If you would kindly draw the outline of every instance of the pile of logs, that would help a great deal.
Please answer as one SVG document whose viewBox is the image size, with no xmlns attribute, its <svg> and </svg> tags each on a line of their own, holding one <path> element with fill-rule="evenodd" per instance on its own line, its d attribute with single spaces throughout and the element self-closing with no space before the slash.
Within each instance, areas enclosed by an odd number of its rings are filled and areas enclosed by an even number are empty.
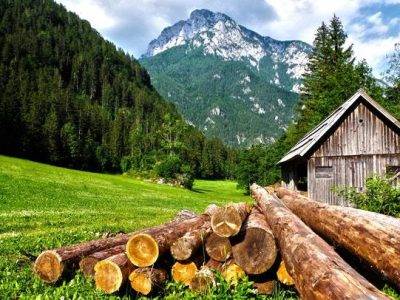
<svg viewBox="0 0 400 300">
<path fill-rule="evenodd" d="M 334 249 L 331 244 L 339 245 L 369 265 L 391 283 L 400 288 L 400 221 L 394 218 L 346 207 L 332 206 L 311 200 L 295 192 L 280 187 L 271 192 L 253 183 L 251 190 L 255 205 L 241 203 L 218 207 L 212 204 L 200 215 L 187 211 L 181 211 L 173 220 L 162 225 L 127 234 L 119 235 L 43 252 L 37 258 L 34 267 L 36 274 L 47 283 L 57 282 L 65 274 L 79 268 L 85 276 L 94 278 L 96 288 L 108 294 L 119 291 L 127 284 L 140 295 L 150 295 L 160 291 L 167 280 L 177 281 L 200 293 L 206 291 L 216 283 L 215 272 L 219 272 L 226 281 L 234 285 L 247 274 L 260 294 L 272 294 L 278 280 L 285 285 L 294 285 L 302 299 L 389 299 L 347 263 Z"/>
</svg>

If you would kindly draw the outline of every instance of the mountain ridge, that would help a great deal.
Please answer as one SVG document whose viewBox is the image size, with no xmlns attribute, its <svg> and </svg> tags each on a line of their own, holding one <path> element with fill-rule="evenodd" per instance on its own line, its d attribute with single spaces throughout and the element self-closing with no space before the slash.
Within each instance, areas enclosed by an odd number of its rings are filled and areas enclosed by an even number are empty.
<svg viewBox="0 0 400 300">
<path fill-rule="evenodd" d="M 294 108 L 301 85 L 301 79 L 306 67 L 308 54 L 312 49 L 310 45 L 300 41 L 280 41 L 267 36 L 263 36 L 237 23 L 227 15 L 202 9 L 193 11 L 188 20 L 182 20 L 164 29 L 158 37 L 150 42 L 149 47 L 140 60 L 149 72 L 154 85 L 163 97 L 175 103 L 186 119 L 208 135 L 219 137 L 231 145 L 247 146 L 257 143 L 270 143 L 284 131 L 287 125 L 292 119 Z M 246 125 L 239 126 L 234 124 L 238 120 L 243 123 L 250 118 L 251 128 Z M 215 111 L 225 112 L 216 115 Z M 228 125 L 233 129 L 225 129 Z M 208 64 L 208 70 L 203 66 Z"/>
</svg>

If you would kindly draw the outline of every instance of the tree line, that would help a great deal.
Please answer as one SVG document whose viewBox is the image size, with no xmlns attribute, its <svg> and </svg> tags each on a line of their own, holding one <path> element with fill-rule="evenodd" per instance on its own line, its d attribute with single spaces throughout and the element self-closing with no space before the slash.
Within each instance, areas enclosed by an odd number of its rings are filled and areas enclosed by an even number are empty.
<svg viewBox="0 0 400 300">
<path fill-rule="evenodd" d="M 230 151 L 218 139 L 206 139 L 202 133 L 186 123 L 172 104 L 162 99 L 151 84 L 149 75 L 134 58 L 104 39 L 88 23 L 52 0 L 1 0 L 0 8 L 0 153 L 27 158 L 73 168 L 106 172 L 118 172 L 132 170 L 146 171 L 175 160 L 179 173 L 187 173 L 190 177 L 225 178 L 232 175 L 228 163 L 231 159 Z"/>
</svg>

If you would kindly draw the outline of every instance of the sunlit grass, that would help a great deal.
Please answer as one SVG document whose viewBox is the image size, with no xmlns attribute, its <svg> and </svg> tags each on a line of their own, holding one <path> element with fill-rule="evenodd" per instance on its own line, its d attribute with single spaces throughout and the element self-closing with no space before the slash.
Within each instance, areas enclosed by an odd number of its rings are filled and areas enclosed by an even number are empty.
<svg viewBox="0 0 400 300">
<path fill-rule="evenodd" d="M 123 175 L 113 175 L 85 172 L 56 167 L 15 158 L 0 156 L 0 299 L 35 298 L 40 295 L 45 299 L 59 298 L 63 296 L 68 299 L 80 296 L 85 299 L 107 297 L 95 291 L 93 284 L 79 275 L 72 280 L 66 280 L 55 286 L 49 286 L 44 284 L 34 276 L 31 269 L 32 259 L 45 249 L 53 248 L 99 237 L 105 232 L 133 231 L 137 229 L 158 224 L 170 219 L 181 209 L 189 209 L 200 213 L 210 203 L 222 204 L 227 202 L 250 201 L 249 197 L 243 195 L 243 191 L 237 190 L 235 182 L 225 181 L 209 181 L 199 180 L 195 182 L 194 190 L 190 191 L 180 188 L 140 181 Z"/>
</svg>

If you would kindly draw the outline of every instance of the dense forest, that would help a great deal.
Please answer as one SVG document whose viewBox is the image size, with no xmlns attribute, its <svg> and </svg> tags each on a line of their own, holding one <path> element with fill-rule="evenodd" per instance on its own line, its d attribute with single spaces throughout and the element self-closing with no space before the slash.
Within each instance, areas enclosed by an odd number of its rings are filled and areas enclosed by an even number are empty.
<svg viewBox="0 0 400 300">
<path fill-rule="evenodd" d="M 256 181 L 260 184 L 271 184 L 280 180 L 281 176 L 280 169 L 276 164 L 290 148 L 294 146 L 301 138 L 356 92 L 359 88 L 363 89 L 397 118 L 400 119 L 400 44 L 394 45 L 395 50 L 393 54 L 389 55 L 388 66 L 384 79 L 388 84 L 383 84 L 373 76 L 370 68 L 365 61 L 357 61 L 352 50 L 352 46 L 345 47 L 347 36 L 338 17 L 334 16 L 328 24 L 323 23 L 317 30 L 313 44 L 314 48 L 309 57 L 309 61 L 304 79 L 299 102 L 297 106 L 295 121 L 278 141 L 268 146 L 258 145 L 240 152 L 236 175 L 239 185 L 248 189 L 249 184 Z"/>
<path fill-rule="evenodd" d="M 135 170 L 144 171 L 156 168 L 161 173 L 173 167 L 175 172 L 188 174 L 192 177 L 221 178 L 232 175 L 227 163 L 232 156 L 228 149 L 218 140 L 206 140 L 200 132 L 185 122 L 171 103 L 163 100 L 151 84 L 148 74 L 135 59 L 104 39 L 87 22 L 50 0 L 0 0 L 0 153 L 81 169 L 112 172 Z"/>
</svg>

